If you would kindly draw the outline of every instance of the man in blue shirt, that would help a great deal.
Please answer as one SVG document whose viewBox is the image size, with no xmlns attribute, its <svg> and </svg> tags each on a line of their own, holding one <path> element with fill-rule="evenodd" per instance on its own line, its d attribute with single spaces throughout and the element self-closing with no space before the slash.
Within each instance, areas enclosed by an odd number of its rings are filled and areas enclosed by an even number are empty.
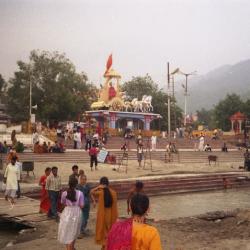
<svg viewBox="0 0 250 250">
<path fill-rule="evenodd" d="M 81 233 L 86 234 L 86 229 L 89 217 L 90 207 L 90 191 L 91 187 L 90 186 L 87 182 L 87 178 L 86 175 L 83 175 L 79 176 L 79 183 L 77 187 L 77 189 L 81 191 L 83 193 L 84 197 L 84 206 L 82 209 L 82 218 Z"/>
</svg>

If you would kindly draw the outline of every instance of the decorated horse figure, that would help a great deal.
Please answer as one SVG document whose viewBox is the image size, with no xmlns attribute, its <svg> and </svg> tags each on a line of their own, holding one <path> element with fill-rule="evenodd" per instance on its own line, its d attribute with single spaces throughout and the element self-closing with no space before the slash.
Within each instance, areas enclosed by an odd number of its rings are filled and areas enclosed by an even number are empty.
<svg viewBox="0 0 250 250">
<path fill-rule="evenodd" d="M 139 98 L 134 98 L 131 102 L 132 105 L 134 109 L 134 112 L 142 112 L 142 102 L 137 99 Z"/>
<path fill-rule="evenodd" d="M 153 107 L 151 103 L 152 103 L 152 96 L 146 96 L 146 99 L 145 97 L 144 101 L 146 104 L 147 109 L 146 107 L 147 111 L 145 112 L 152 112 L 153 111 Z"/>
</svg>

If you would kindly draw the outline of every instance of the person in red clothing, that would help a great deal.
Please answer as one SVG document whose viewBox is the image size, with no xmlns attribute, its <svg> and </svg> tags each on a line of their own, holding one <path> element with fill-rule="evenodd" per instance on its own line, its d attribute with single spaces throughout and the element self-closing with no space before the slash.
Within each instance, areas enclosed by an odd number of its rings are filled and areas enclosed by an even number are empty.
<svg viewBox="0 0 250 250">
<path fill-rule="evenodd" d="M 110 100 L 116 96 L 116 91 L 114 87 L 113 88 L 111 81 L 109 84 L 109 100 Z"/>
<path fill-rule="evenodd" d="M 95 170 L 97 170 L 98 161 L 97 160 L 97 155 L 99 150 L 98 149 L 96 146 L 96 144 L 93 144 L 91 148 L 89 150 L 90 162 L 90 166 L 92 172 L 93 170 L 93 166 L 95 162 Z"/>
<path fill-rule="evenodd" d="M 40 213 L 48 213 L 48 212 L 50 208 L 50 201 L 49 199 L 47 190 L 45 189 L 46 181 L 47 177 L 49 176 L 51 172 L 51 168 L 47 167 L 45 170 L 45 175 L 41 176 L 40 181 L 39 179 L 39 184 L 42 188 L 41 192 L 40 205 Z"/>
</svg>

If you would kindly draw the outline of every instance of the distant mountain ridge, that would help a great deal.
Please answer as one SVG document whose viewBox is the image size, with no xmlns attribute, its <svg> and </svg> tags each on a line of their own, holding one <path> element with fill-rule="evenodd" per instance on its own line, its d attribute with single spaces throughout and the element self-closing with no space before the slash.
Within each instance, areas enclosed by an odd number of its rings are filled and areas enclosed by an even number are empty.
<svg viewBox="0 0 250 250">
<path fill-rule="evenodd" d="M 188 90 L 189 94 L 188 98 L 187 107 L 188 113 L 193 112 L 202 108 L 211 109 L 215 105 L 228 94 L 235 93 L 239 95 L 244 99 L 250 98 L 250 59 L 238 63 L 233 65 L 224 65 L 211 71 L 204 75 L 191 78 L 188 81 Z M 179 89 L 176 94 L 177 101 L 180 107 L 183 108 L 184 104 L 183 89 Z"/>
</svg>

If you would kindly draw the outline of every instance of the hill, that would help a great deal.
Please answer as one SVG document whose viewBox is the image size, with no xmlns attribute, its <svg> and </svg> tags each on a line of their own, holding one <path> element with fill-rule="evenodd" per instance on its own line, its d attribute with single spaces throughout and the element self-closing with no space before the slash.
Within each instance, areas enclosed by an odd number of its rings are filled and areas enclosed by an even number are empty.
<svg viewBox="0 0 250 250">
<path fill-rule="evenodd" d="M 188 90 L 189 94 L 188 99 L 188 112 L 194 112 L 202 108 L 211 109 L 215 105 L 228 94 L 235 93 L 239 95 L 244 99 L 250 98 L 250 60 L 246 60 L 233 65 L 225 65 L 218 68 L 202 76 L 193 77 L 193 79 L 190 78 L 188 82 Z M 184 104 L 183 89 L 178 88 L 176 96 L 179 106 L 183 108 Z"/>
</svg>

